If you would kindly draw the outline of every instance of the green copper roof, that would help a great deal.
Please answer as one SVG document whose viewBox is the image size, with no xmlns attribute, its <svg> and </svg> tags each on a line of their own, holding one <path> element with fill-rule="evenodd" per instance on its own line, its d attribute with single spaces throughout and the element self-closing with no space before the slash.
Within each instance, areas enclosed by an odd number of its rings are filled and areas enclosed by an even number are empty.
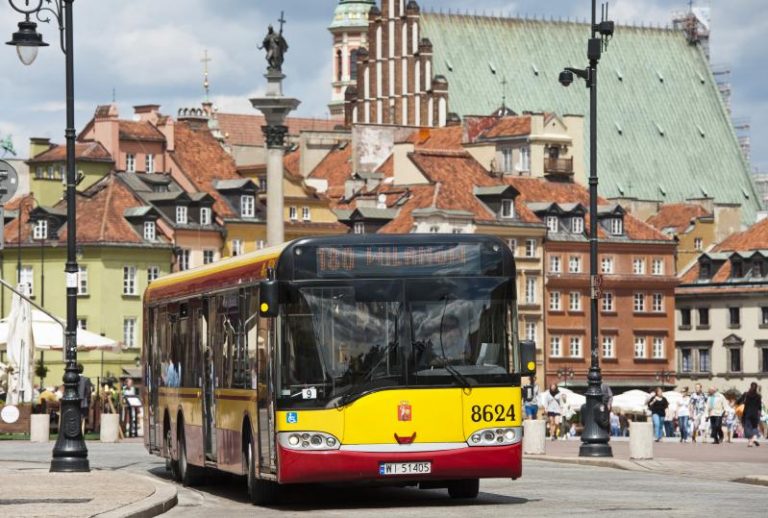
<svg viewBox="0 0 768 518">
<path fill-rule="evenodd" d="M 334 14 L 334 18 L 329 28 L 332 29 L 344 27 L 368 27 L 368 15 L 370 10 L 375 4 L 375 0 L 341 0 L 335 10 Z"/>
<path fill-rule="evenodd" d="M 709 196 L 720 202 L 743 204 L 743 222 L 754 222 L 760 202 L 726 110 L 705 57 L 698 46 L 689 44 L 682 32 L 666 29 L 618 26 L 600 63 L 598 90 L 598 168 L 600 195 L 607 197 L 622 196 L 670 202 Z M 507 78 L 506 103 L 513 111 L 554 112 L 561 114 L 589 114 L 589 92 L 578 78 L 568 89 L 560 85 L 558 77 L 564 66 L 587 67 L 586 49 L 590 26 L 581 23 L 422 13 L 422 35 L 430 39 L 434 47 L 433 73 L 443 75 L 449 80 L 449 111 L 465 116 L 491 114 L 501 106 L 503 92 L 502 79 Z M 588 117 L 585 121 L 585 170 L 588 171 L 589 144 Z"/>
</svg>

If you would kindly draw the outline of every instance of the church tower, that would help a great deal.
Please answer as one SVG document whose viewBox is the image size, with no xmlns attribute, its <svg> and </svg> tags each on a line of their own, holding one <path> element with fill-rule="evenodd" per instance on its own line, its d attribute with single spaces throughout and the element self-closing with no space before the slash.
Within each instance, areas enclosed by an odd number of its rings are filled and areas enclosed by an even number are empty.
<svg viewBox="0 0 768 518">
<path fill-rule="evenodd" d="M 357 64 L 358 50 L 367 46 L 367 41 L 369 21 L 369 12 L 375 5 L 375 0 L 340 0 L 335 10 L 333 20 L 329 28 L 333 38 L 332 63 L 332 99 L 329 107 L 332 118 L 343 119 L 345 107 L 345 94 L 347 87 L 357 83 Z"/>
</svg>

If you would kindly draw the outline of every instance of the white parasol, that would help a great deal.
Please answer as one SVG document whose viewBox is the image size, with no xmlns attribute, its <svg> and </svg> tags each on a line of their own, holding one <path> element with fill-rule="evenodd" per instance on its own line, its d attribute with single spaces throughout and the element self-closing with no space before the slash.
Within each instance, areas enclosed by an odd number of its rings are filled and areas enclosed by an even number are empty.
<svg viewBox="0 0 768 518">
<path fill-rule="evenodd" d="M 39 350 L 62 350 L 64 346 L 64 333 L 62 324 L 39 310 L 31 310 L 31 325 L 35 348 Z M 78 329 L 76 338 L 78 349 L 82 351 L 95 350 L 110 350 L 116 352 L 120 350 L 119 342 L 85 330 Z M 13 306 L 7 319 L 0 320 L 0 348 L 7 343 L 12 325 L 13 311 Z"/>
<path fill-rule="evenodd" d="M 648 410 L 647 403 L 650 397 L 650 395 L 644 391 L 635 389 L 626 392 L 614 397 L 613 400 L 613 410 L 616 414 L 622 412 L 626 414 L 646 415 Z"/>
<path fill-rule="evenodd" d="M 7 320 L 5 340 L 8 353 L 8 366 L 9 370 L 8 377 L 7 403 L 14 405 L 31 402 L 33 398 L 32 382 L 34 367 L 34 343 L 33 339 L 31 307 L 29 303 L 14 293 L 11 304 L 11 310 Z"/>
</svg>

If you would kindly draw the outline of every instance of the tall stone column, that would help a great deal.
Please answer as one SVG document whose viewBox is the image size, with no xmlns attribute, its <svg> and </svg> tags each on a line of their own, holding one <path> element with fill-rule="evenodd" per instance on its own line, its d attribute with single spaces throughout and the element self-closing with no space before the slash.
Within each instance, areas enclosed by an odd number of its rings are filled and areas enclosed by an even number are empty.
<svg viewBox="0 0 768 518">
<path fill-rule="evenodd" d="M 267 241 L 270 246 L 279 245 L 285 241 L 284 223 L 284 194 L 283 190 L 285 142 L 287 131 L 285 120 L 288 114 L 299 106 L 300 101 L 293 98 L 287 98 L 283 96 L 282 83 L 286 76 L 279 71 L 269 70 L 265 76 L 267 80 L 267 90 L 264 97 L 250 99 L 252 106 L 264 115 L 267 124 L 261 128 L 265 137 L 265 145 L 267 149 Z"/>
</svg>

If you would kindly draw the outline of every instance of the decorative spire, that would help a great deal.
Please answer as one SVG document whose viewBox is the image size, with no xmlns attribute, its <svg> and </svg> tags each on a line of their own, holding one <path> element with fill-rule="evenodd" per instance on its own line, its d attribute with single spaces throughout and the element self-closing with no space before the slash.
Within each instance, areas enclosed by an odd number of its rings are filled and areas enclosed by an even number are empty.
<svg viewBox="0 0 768 518">
<path fill-rule="evenodd" d="M 204 83 L 203 83 L 205 94 L 205 101 L 209 103 L 209 89 L 210 85 L 209 80 L 209 74 L 208 63 L 213 60 L 208 56 L 208 51 L 209 50 L 205 49 L 203 58 L 201 61 L 204 65 Z"/>
</svg>

